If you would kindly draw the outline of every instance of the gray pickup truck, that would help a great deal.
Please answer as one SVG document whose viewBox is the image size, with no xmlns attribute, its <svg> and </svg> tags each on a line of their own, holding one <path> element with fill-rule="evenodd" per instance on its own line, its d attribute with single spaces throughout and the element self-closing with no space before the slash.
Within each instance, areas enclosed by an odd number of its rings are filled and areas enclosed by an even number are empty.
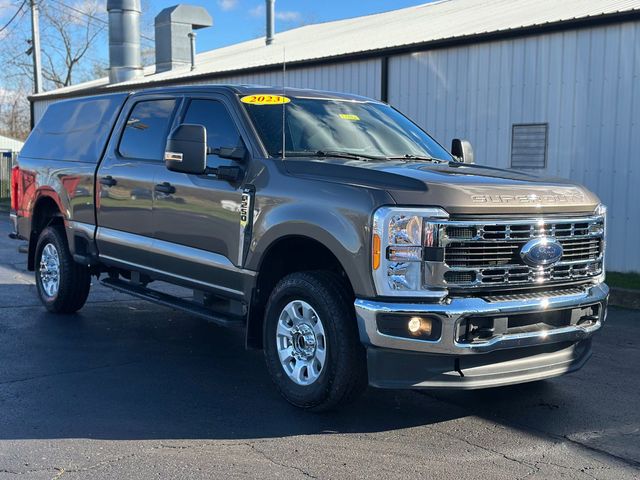
<svg viewBox="0 0 640 480">
<path fill-rule="evenodd" d="M 605 207 L 586 188 L 560 180 L 544 180 L 528 174 L 474 165 L 469 142 L 454 139 L 451 154 L 390 105 L 364 97 L 309 90 L 207 85 L 120 93 L 61 101 L 50 106 L 29 137 L 12 175 L 12 237 L 28 241 L 28 269 L 35 270 L 37 290 L 45 308 L 54 313 L 74 313 L 85 304 L 93 275 L 113 289 L 194 314 L 224 326 L 243 328 L 248 348 L 263 348 L 268 369 L 279 391 L 290 403 L 306 409 L 327 410 L 355 398 L 367 384 L 383 388 L 481 388 L 545 379 L 579 369 L 591 354 L 591 337 L 605 322 L 608 290 L 604 283 Z M 157 286 L 169 282 L 180 294 Z"/>
</svg>

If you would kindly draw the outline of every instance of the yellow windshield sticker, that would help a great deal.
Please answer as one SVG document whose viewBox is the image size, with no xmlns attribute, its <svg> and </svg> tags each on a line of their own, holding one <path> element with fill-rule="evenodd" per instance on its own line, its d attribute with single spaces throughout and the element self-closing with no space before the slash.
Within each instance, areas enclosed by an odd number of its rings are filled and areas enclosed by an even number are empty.
<svg viewBox="0 0 640 480">
<path fill-rule="evenodd" d="M 250 95 L 242 97 L 241 100 L 243 103 L 255 105 L 272 105 L 285 104 L 291 102 L 290 98 L 284 96 L 276 95 L 271 95 L 261 94 L 259 95 Z"/>
<path fill-rule="evenodd" d="M 354 121 L 359 121 L 360 119 L 357 115 L 353 114 L 339 114 L 340 118 L 347 120 Z"/>
</svg>

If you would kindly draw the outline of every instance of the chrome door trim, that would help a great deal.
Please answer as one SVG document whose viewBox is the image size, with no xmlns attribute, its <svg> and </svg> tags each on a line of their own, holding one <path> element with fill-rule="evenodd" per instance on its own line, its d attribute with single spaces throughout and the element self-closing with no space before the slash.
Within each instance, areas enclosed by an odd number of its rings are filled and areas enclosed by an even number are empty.
<svg viewBox="0 0 640 480">
<path fill-rule="evenodd" d="M 160 240 L 102 227 L 98 227 L 96 236 L 97 240 L 109 242 L 130 248 L 143 248 L 151 253 L 158 254 L 165 254 L 169 253 L 175 258 L 190 262 L 254 276 L 258 273 L 236 267 L 228 258 L 220 254 Z"/>
<path fill-rule="evenodd" d="M 227 258 L 220 254 L 134 234 L 102 227 L 98 227 L 96 235 L 96 241 L 119 246 L 131 250 L 143 250 L 151 255 L 170 257 L 180 262 L 224 271 L 233 274 L 248 277 L 255 277 L 257 272 L 237 267 Z M 226 292 L 235 296 L 244 296 L 243 291 L 231 288 L 218 284 L 206 282 L 169 272 L 154 266 L 145 265 L 129 260 L 120 259 L 112 255 L 100 253 L 98 255 L 101 260 L 127 266 L 134 270 L 145 270 L 169 278 L 174 278 L 181 281 L 180 283 L 191 283 Z"/>
<path fill-rule="evenodd" d="M 208 283 L 178 275 L 169 273 L 165 271 L 127 261 L 120 260 L 111 256 L 103 255 L 99 255 L 100 259 L 124 268 L 129 268 L 135 271 L 154 273 L 162 277 L 161 280 L 168 279 L 174 279 L 181 280 L 181 283 L 188 283 L 198 285 L 206 289 L 212 289 L 225 292 L 236 297 L 243 298 L 245 294 L 241 291 L 218 285 Z"/>
</svg>

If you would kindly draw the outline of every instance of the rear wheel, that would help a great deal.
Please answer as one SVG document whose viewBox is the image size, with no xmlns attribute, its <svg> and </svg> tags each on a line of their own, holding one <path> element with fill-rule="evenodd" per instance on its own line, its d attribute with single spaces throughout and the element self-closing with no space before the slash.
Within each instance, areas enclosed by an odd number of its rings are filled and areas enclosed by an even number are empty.
<svg viewBox="0 0 640 480">
<path fill-rule="evenodd" d="M 36 249 L 36 284 L 39 297 L 43 304 L 52 313 L 73 313 L 80 309 L 86 301 L 90 287 L 90 273 L 88 268 L 75 262 L 69 250 L 63 228 L 56 226 L 52 226 L 44 229 L 39 237 Z"/>
<path fill-rule="evenodd" d="M 329 272 L 301 272 L 289 275 L 281 280 L 274 289 L 268 301 L 264 329 L 264 351 L 269 372 L 282 395 L 295 406 L 316 411 L 328 410 L 351 401 L 359 395 L 367 384 L 365 352 L 359 340 L 353 304 L 345 293 L 346 289 L 340 277 Z"/>
</svg>

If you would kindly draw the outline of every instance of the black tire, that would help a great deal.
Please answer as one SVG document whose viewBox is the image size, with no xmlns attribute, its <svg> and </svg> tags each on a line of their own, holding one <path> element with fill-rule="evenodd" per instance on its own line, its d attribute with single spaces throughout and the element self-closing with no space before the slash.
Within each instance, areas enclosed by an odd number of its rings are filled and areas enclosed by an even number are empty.
<svg viewBox="0 0 640 480">
<path fill-rule="evenodd" d="M 347 294 L 347 289 L 340 277 L 330 272 L 316 271 L 293 273 L 280 280 L 272 292 L 267 304 L 263 333 L 265 359 L 271 376 L 278 389 L 287 401 L 298 407 L 314 411 L 327 411 L 355 400 L 367 386 L 366 353 L 359 339 L 357 324 L 352 300 Z M 325 362 L 316 380 L 309 385 L 299 385 L 290 378 L 280 360 L 276 343 L 278 323 L 283 308 L 296 299 L 308 303 L 317 313 L 325 330 L 326 350 Z"/>
<path fill-rule="evenodd" d="M 63 227 L 51 226 L 44 229 L 40 235 L 36 246 L 35 259 L 36 284 L 39 297 L 46 309 L 52 313 L 67 314 L 75 313 L 84 305 L 89 293 L 91 281 L 89 268 L 75 262 L 69 250 Z M 56 294 L 49 295 L 43 285 L 42 273 L 40 268 L 43 251 L 48 244 L 53 246 L 57 252 L 59 263 L 59 284 Z"/>
</svg>

